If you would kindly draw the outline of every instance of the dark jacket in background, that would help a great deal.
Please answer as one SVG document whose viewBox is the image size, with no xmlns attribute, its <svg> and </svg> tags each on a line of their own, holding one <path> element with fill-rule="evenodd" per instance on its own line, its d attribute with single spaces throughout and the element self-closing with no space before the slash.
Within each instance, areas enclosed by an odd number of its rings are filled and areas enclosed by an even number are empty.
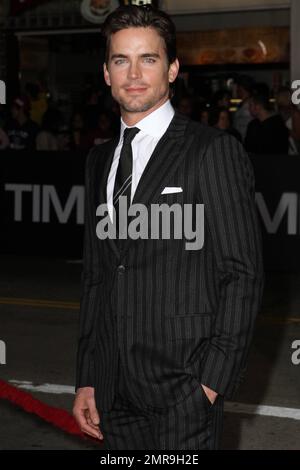
<svg viewBox="0 0 300 470">
<path fill-rule="evenodd" d="M 249 153 L 260 154 L 288 154 L 289 144 L 289 132 L 282 118 L 279 114 L 271 116 L 262 122 L 257 119 L 255 119 L 249 123 L 247 130 L 245 141 L 245 148 Z"/>
</svg>

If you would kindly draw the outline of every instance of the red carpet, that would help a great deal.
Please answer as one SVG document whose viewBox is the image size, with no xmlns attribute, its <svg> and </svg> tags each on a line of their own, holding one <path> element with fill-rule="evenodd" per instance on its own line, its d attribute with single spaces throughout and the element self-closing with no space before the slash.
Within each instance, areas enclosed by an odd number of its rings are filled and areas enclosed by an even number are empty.
<svg viewBox="0 0 300 470">
<path fill-rule="evenodd" d="M 98 441 L 84 433 L 82 433 L 73 416 L 65 410 L 47 405 L 34 397 L 30 394 L 17 388 L 2 380 L 0 380 L 0 399 L 4 399 L 21 408 L 27 412 L 34 414 L 49 423 L 69 434 L 76 435 L 84 438 L 89 437 L 94 441 Z"/>
</svg>

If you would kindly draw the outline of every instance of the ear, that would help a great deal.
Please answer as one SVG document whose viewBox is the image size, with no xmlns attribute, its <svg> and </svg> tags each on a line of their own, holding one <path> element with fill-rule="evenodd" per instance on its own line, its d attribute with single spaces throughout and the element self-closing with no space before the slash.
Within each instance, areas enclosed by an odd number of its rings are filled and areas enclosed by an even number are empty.
<svg viewBox="0 0 300 470">
<path fill-rule="evenodd" d="M 106 63 L 104 63 L 103 67 L 104 77 L 105 81 L 108 86 L 111 86 L 110 76 Z"/>
<path fill-rule="evenodd" d="M 179 70 L 180 65 L 178 59 L 174 59 L 176 60 L 174 62 L 170 64 L 169 69 L 168 76 L 169 74 L 169 82 L 172 83 L 174 82 L 177 77 Z"/>
</svg>

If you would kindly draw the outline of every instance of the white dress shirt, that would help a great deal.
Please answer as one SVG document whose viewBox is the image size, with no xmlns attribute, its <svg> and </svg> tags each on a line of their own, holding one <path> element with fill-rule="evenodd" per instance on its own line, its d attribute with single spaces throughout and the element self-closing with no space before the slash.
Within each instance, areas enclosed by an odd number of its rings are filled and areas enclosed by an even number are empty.
<svg viewBox="0 0 300 470">
<path fill-rule="evenodd" d="M 123 144 L 123 134 L 126 127 L 137 127 L 141 130 L 135 137 L 132 142 L 133 165 L 132 170 L 131 197 L 131 204 L 133 199 L 135 191 L 138 185 L 141 176 L 158 142 L 166 131 L 173 117 L 175 112 L 169 100 L 164 103 L 164 104 L 141 120 L 133 126 L 127 126 L 121 117 L 121 122 L 120 139 L 115 151 L 107 182 L 107 201 L 108 209 L 111 220 L 112 220 L 113 210 L 113 193 L 116 174 L 120 156 L 121 149 Z"/>
</svg>

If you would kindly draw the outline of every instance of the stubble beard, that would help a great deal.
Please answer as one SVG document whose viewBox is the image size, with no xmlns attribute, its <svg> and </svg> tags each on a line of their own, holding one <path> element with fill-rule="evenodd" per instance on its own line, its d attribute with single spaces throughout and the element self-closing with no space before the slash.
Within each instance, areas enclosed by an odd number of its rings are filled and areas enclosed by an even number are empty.
<svg viewBox="0 0 300 470">
<path fill-rule="evenodd" d="M 118 97 L 117 101 L 119 102 L 120 108 L 126 112 L 133 113 L 140 113 L 145 112 L 149 110 L 159 103 L 165 96 L 166 98 L 166 93 L 161 93 L 161 95 L 157 97 L 149 97 L 149 98 L 146 102 L 142 103 L 134 103 L 134 99 L 132 104 L 131 105 L 128 99 L 128 101 L 122 98 Z"/>
</svg>

